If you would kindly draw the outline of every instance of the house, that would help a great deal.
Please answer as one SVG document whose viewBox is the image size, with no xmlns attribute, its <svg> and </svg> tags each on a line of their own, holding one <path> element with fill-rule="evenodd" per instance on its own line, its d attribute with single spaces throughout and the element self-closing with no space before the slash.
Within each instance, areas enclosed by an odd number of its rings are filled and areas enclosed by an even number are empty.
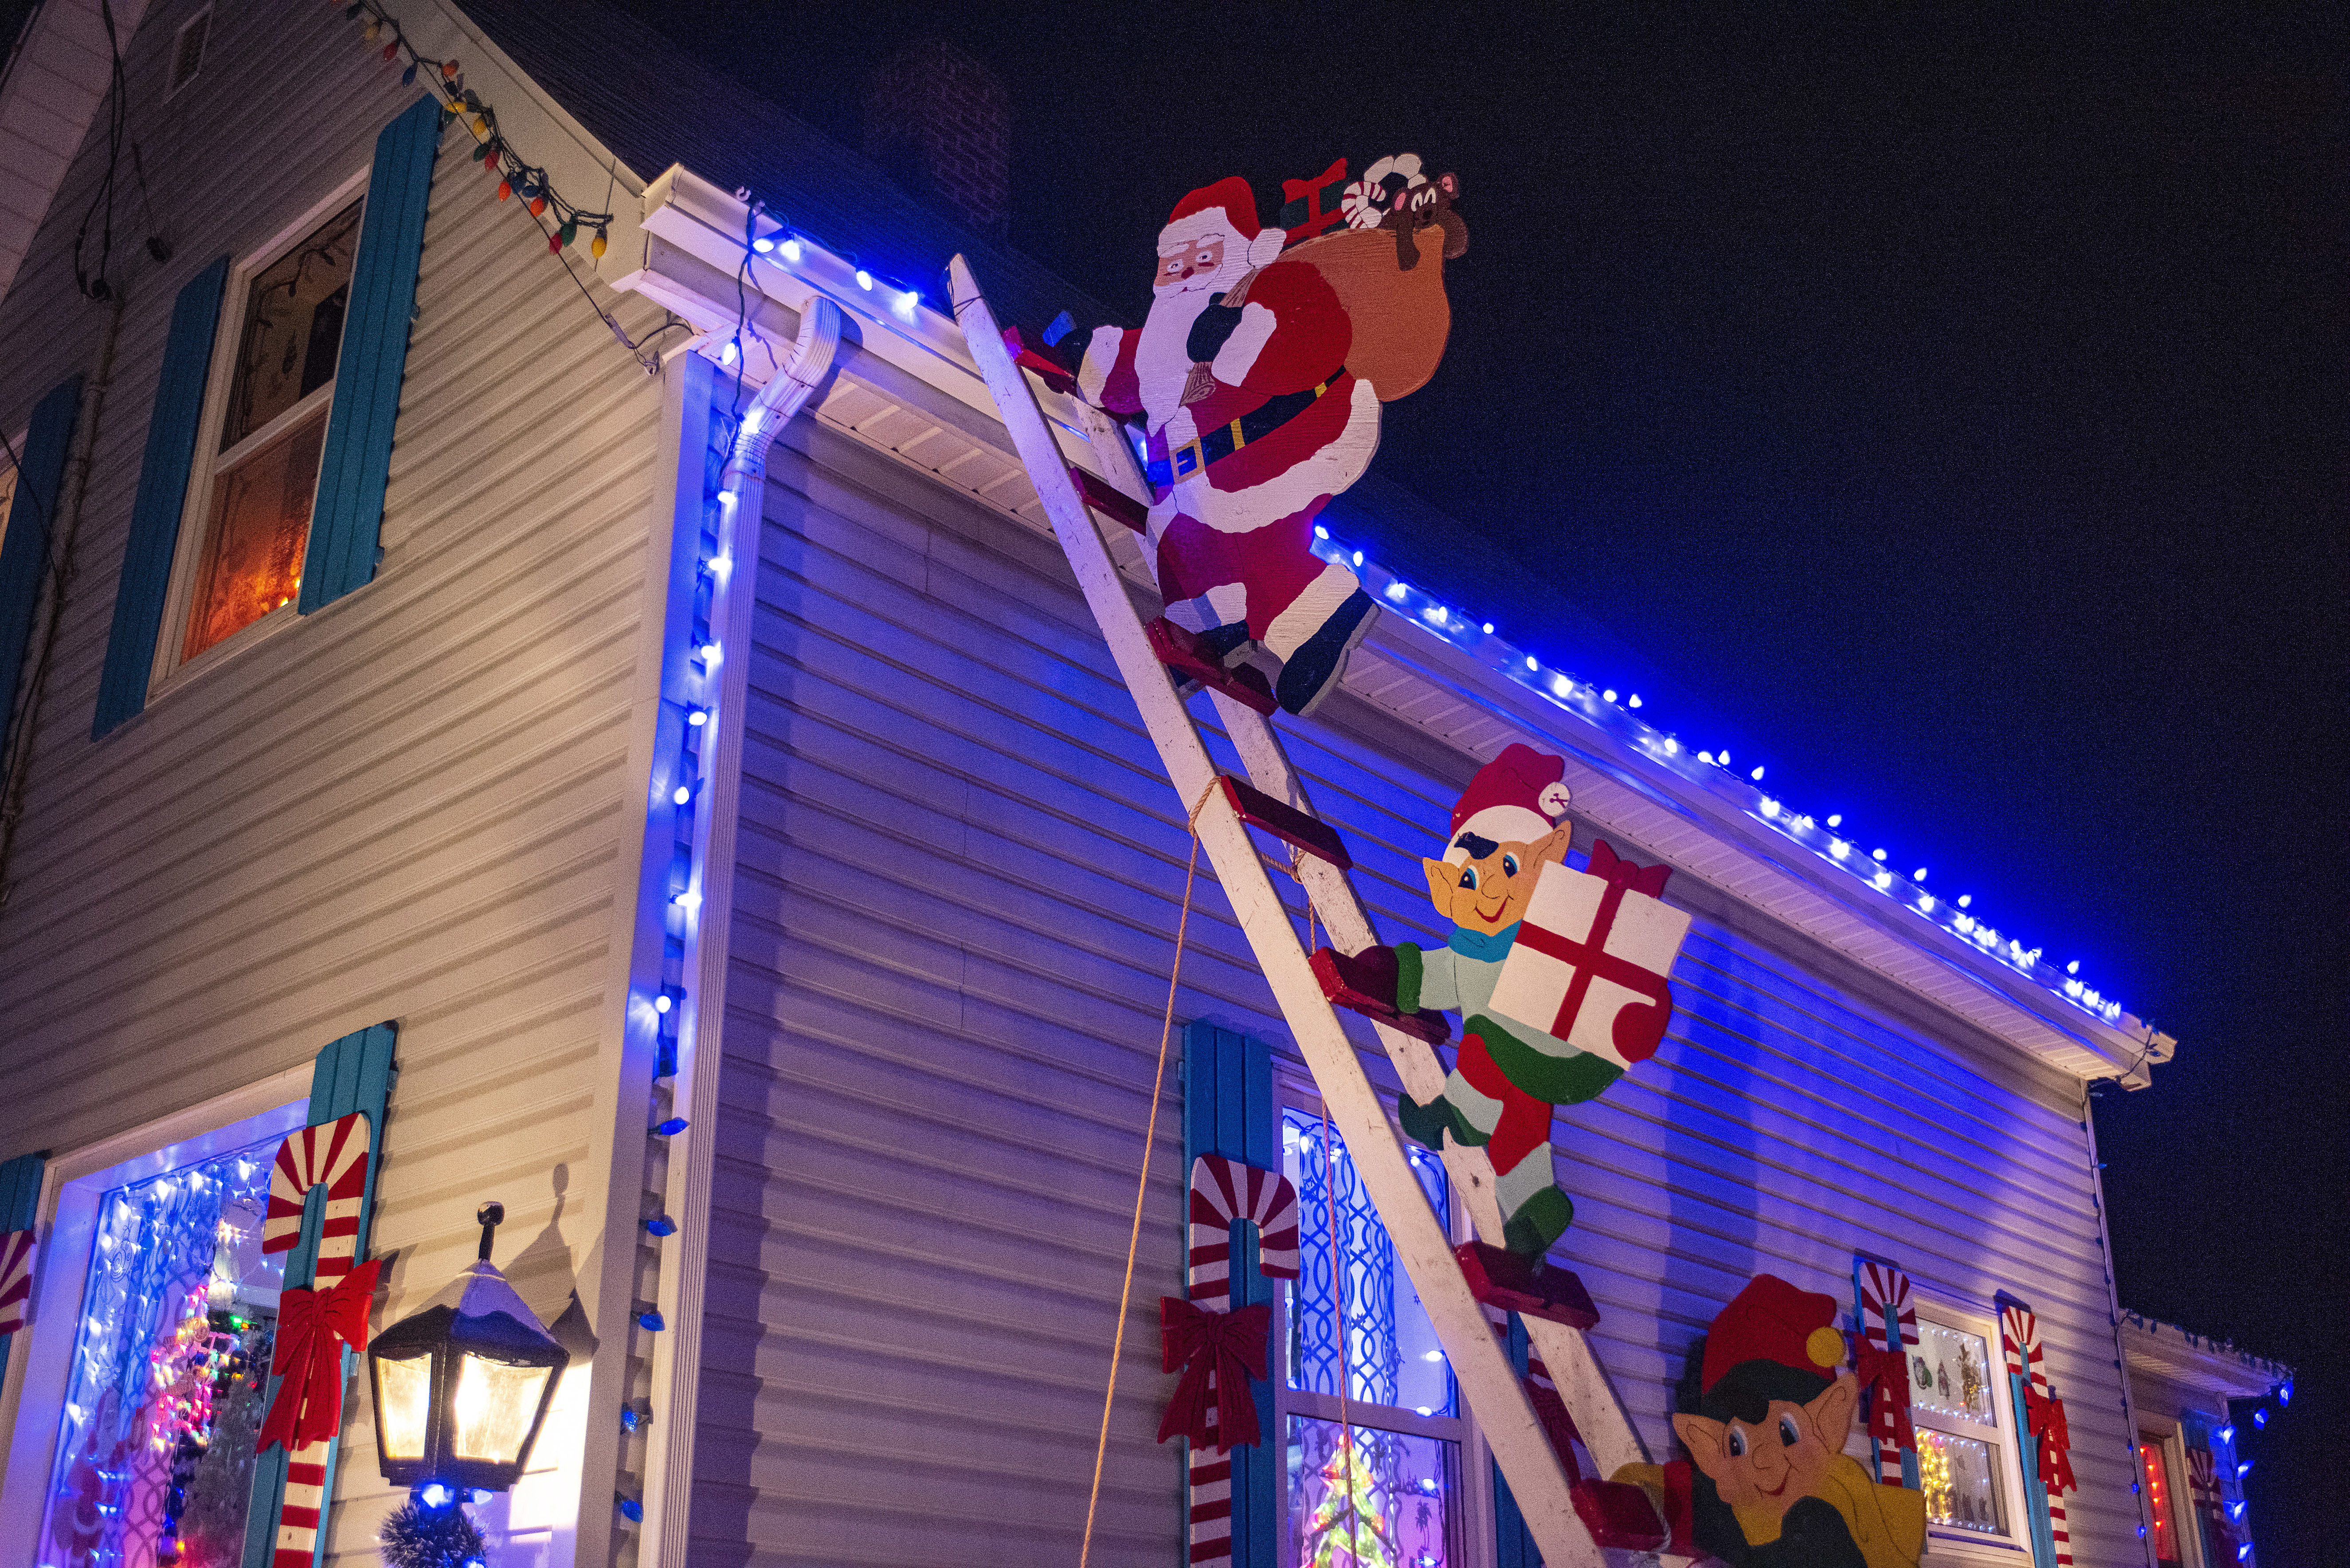
<svg viewBox="0 0 2350 1568">
<path fill-rule="evenodd" d="M 2233 1345 L 2126 1311 L 2121 1337 L 2137 1431 L 2141 1479 L 2149 1514 L 2148 1538 L 2156 1563 L 2187 1568 L 2220 1568 L 2227 1563 L 2255 1561 L 2253 1523 L 2241 1482 L 2253 1465 L 2252 1440 L 2272 1417 L 2290 1406 L 2294 1372 L 2287 1366 L 2239 1350 Z"/>
<path fill-rule="evenodd" d="M 471 1503 L 498 1564 L 781 1561 L 1165 1563 L 1187 1554 L 1182 1445 L 1153 1441 L 1171 1386 L 1147 1330 L 1152 1297 L 1182 1293 L 1185 1174 L 1200 1152 L 1280 1167 L 1300 1191 L 1305 1270 L 1275 1306 L 1271 1441 L 1235 1452 L 1232 1551 L 1250 1564 L 1312 1559 L 1343 1514 L 1397 1561 L 1514 1564 L 1528 1553 L 1477 1425 L 1247 945 L 1212 888 L 1186 904 L 1187 824 L 943 297 L 939 269 L 961 252 L 1007 322 L 1097 307 L 996 241 L 1001 188 L 936 176 L 1004 142 L 957 59 L 900 61 L 882 171 L 590 3 L 45 0 L 1 89 L 1 426 L 17 456 L 0 562 L 0 690 L 9 692 L 0 901 L 0 1228 L 33 1243 L 30 1293 L 0 1383 L 0 1564 L 366 1560 L 395 1507 L 369 1379 L 354 1377 L 333 1444 L 253 1457 L 274 1324 L 301 1280 L 357 1263 L 355 1230 L 271 1228 L 278 1150 L 356 1127 L 346 1208 L 381 1268 L 371 1330 L 414 1314 L 475 1256 L 477 1206 L 504 1204 L 494 1261 L 571 1357 L 521 1480 Z M 1660 1459 L 1690 1344 L 1752 1275 L 1773 1272 L 1861 1315 L 1907 1281 L 1914 1451 L 1853 1447 L 1928 1493 L 1930 1563 L 2140 1563 L 2148 1521 L 2106 1244 L 2086 1085 L 2147 1086 L 2173 1044 L 2021 943 L 1645 720 L 1607 667 L 1554 669 L 1487 629 L 1450 519 L 1367 483 L 1327 516 L 1387 607 L 1336 698 L 1284 735 L 1388 940 L 1435 939 L 1419 871 L 1469 778 L 1512 742 L 1565 758 L 1577 864 L 1597 841 L 1672 870 L 1667 901 L 1692 915 L 1663 1049 L 1553 1131 L 1578 1220 L 1554 1251 L 1598 1305 L 1588 1346 L 1642 1444 Z M 2054 1393 L 2068 1408 L 2075 1488 L 2050 1504 L 2028 1414 Z M 1465 1199 L 1431 1158 L 1416 1166 L 1440 1220 L 1466 1241 Z M 1342 1423 L 1361 1429 L 1368 1474 L 1331 1468 Z M 1395 1074 L 1357 1025 L 1383 1094 Z"/>
</svg>

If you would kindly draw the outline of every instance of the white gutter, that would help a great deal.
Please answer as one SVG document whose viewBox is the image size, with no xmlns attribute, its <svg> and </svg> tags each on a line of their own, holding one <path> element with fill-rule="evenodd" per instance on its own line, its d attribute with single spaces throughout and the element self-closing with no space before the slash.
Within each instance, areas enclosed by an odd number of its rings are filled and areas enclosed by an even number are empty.
<svg viewBox="0 0 2350 1568">
<path fill-rule="evenodd" d="M 708 807 L 691 887 L 699 896 L 683 964 L 691 981 L 671 1105 L 689 1125 L 671 1141 L 664 1206 L 679 1225 L 661 1271 L 659 1304 L 670 1330 L 653 1336 L 650 1382 L 655 1431 L 647 1457 L 638 1561 L 642 1568 L 686 1563 L 707 1275 L 727 962 L 749 669 L 767 451 L 777 434 L 805 406 L 830 372 L 841 340 L 842 315 L 831 302 L 818 296 L 803 304 L 795 341 L 787 360 L 756 391 L 740 421 L 717 498 L 721 514 L 710 628 L 716 646 L 716 691 L 704 693 L 713 735 L 704 773 Z M 702 499 L 697 491 L 680 514 L 698 517 Z"/>
</svg>

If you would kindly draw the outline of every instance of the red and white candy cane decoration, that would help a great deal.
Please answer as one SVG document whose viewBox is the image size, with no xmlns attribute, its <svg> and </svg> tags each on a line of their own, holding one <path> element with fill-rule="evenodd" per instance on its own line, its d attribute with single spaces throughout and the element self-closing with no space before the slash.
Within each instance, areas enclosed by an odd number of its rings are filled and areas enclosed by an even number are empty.
<svg viewBox="0 0 2350 1568">
<path fill-rule="evenodd" d="M 11 1334 L 24 1328 L 29 1310 L 35 1247 L 35 1232 L 29 1229 L 0 1234 L 0 1335 Z"/>
<path fill-rule="evenodd" d="M 313 1188 L 325 1188 L 325 1210 L 311 1289 L 289 1288 L 282 1293 L 276 1347 L 270 1370 L 282 1379 L 262 1428 L 256 1452 L 281 1442 L 289 1457 L 272 1568 L 309 1568 L 316 1555 L 317 1532 L 325 1514 L 328 1450 L 340 1425 L 344 1348 L 362 1349 L 379 1263 L 357 1262 L 371 1133 L 365 1114 L 356 1113 L 288 1135 L 276 1155 L 260 1248 L 265 1253 L 290 1251 L 300 1241 L 306 1200 Z"/>
<path fill-rule="evenodd" d="M 1896 1266 L 1865 1259 L 1856 1260 L 1856 1282 L 1863 1344 L 1855 1349 L 1862 1383 L 1872 1390 L 1868 1404 L 1868 1433 L 1873 1444 L 1880 1485 L 1906 1486 L 1904 1455 L 1916 1453 L 1916 1437 L 1910 1416 L 1910 1383 L 1907 1353 L 1921 1342 L 1908 1275 Z M 1888 1331 L 1888 1320 L 1898 1328 L 1898 1344 Z"/>
<path fill-rule="evenodd" d="M 2215 1458 L 2210 1448 L 2199 1446 L 2187 1449 L 2190 1477 L 2191 1508 L 2203 1523 L 2207 1539 L 2223 1562 L 2233 1562 L 2237 1542 L 2228 1517 Z"/>
<path fill-rule="evenodd" d="M 2043 1367 L 2043 1355 L 2034 1313 L 2014 1303 L 2003 1303 L 2000 1318 L 2002 1353 L 2010 1376 L 2025 1378 L 2026 1427 L 2034 1442 L 2038 1476 L 2045 1491 L 2057 1568 L 2069 1568 L 2073 1562 L 2063 1493 L 2075 1485 L 2069 1460 L 2069 1437 L 2061 1400 L 2054 1396 Z"/>
<path fill-rule="evenodd" d="M 1295 1279 L 1300 1272 L 1300 1209 L 1295 1186 L 1281 1175 L 1217 1155 L 1201 1155 L 1192 1164 L 1189 1191 L 1188 1300 L 1161 1298 L 1165 1367 L 1185 1371 L 1160 1429 L 1159 1441 L 1180 1433 L 1189 1439 L 1191 1565 L 1211 1568 L 1231 1561 L 1232 1444 L 1261 1441 L 1248 1378 L 1265 1376 L 1271 1314 L 1265 1303 L 1230 1311 L 1230 1227 L 1235 1220 L 1248 1220 L 1259 1229 L 1259 1272 L 1273 1279 Z"/>
</svg>

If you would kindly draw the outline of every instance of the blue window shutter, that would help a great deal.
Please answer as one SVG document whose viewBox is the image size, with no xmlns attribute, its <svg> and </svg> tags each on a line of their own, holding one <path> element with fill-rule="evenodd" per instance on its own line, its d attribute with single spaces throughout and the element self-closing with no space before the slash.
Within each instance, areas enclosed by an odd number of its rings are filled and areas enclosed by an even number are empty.
<svg viewBox="0 0 2350 1568">
<path fill-rule="evenodd" d="M 325 1048 L 315 1060 L 307 1126 L 318 1127 L 357 1111 L 367 1115 L 370 1135 L 365 1189 L 359 1218 L 359 1257 L 365 1260 L 384 1141 L 385 1111 L 396 1071 L 393 1058 L 397 1023 L 388 1022 L 344 1036 Z M 273 1568 L 276 1532 L 289 1459 L 284 1447 L 274 1447 L 256 1457 L 242 1568 Z M 288 1289 L 311 1285 L 324 1210 L 323 1186 L 310 1193 L 301 1241 L 287 1255 L 284 1282 Z M 328 1449 L 324 1494 L 330 1511 L 338 1440 Z M 361 1397 L 347 1381 L 346 1417 Z M 329 1532 L 322 1527 L 317 1536 L 318 1558 L 323 1561 Z M 266 1399 L 275 1400 L 277 1379 L 271 1378 Z"/>
<path fill-rule="evenodd" d="M 45 1165 L 44 1154 L 28 1154 L 0 1163 L 0 1233 L 33 1229 L 37 1220 L 39 1197 Z M 5 1377 L 12 1334 L 0 1334 L 0 1379 Z M 36 1255 L 34 1261 L 36 1286 L 38 1281 L 41 1261 Z"/>
<path fill-rule="evenodd" d="M 427 203 L 442 122 L 437 101 L 425 97 L 390 123 L 379 136 L 369 181 L 298 599 L 299 613 L 314 612 L 370 581 L 375 569 L 384 495 L 416 289 Z"/>
<path fill-rule="evenodd" d="M 1184 1113 L 1180 1235 L 1188 1237 L 1188 1185 L 1192 1160 L 1201 1154 L 1214 1154 L 1278 1171 L 1275 1133 L 1279 1114 L 1274 1099 L 1270 1048 L 1265 1043 L 1197 1021 L 1186 1027 L 1181 1067 Z M 1276 1427 L 1271 1382 L 1252 1381 L 1263 1443 L 1232 1449 L 1232 1562 L 1236 1568 L 1273 1568 L 1277 1560 L 1277 1456 L 1285 1452 L 1286 1436 Z M 1232 1308 L 1273 1300 L 1274 1282 L 1259 1272 L 1257 1238 L 1253 1226 L 1236 1220 L 1232 1226 L 1230 1275 Z M 1187 1555 L 1189 1524 L 1186 1513 L 1181 1544 Z M 1276 1345 L 1272 1359 L 1278 1367 L 1283 1355 Z"/>
<path fill-rule="evenodd" d="M 57 385 L 36 404 L 20 456 L 23 462 L 0 550 L 0 769 L 7 764 L 7 735 L 12 732 L 16 697 L 47 566 L 50 525 L 59 504 L 64 466 L 80 401 L 81 379 L 78 374 Z"/>
<path fill-rule="evenodd" d="M 2015 1461 L 2020 1467 L 2028 1513 L 2029 1535 L 2035 1568 L 2056 1568 L 2056 1554 L 2046 1491 L 2039 1479 L 2036 1449 L 2031 1435 L 2025 1396 L 2028 1385 L 2028 1376 L 2012 1373 L 2007 1376 Z M 2002 1291 L 1994 1297 L 1994 1313 L 2012 1304 L 2030 1313 L 2029 1304 Z M 2136 1465 L 2134 1436 L 2130 1440 L 2133 1469 Z M 2006 1362 L 2002 1345 L 2002 1367 Z"/>
<path fill-rule="evenodd" d="M 164 609 L 230 261 L 224 254 L 183 287 L 175 300 L 135 499 L 96 707 L 91 738 L 98 739 L 143 710 Z"/>
</svg>

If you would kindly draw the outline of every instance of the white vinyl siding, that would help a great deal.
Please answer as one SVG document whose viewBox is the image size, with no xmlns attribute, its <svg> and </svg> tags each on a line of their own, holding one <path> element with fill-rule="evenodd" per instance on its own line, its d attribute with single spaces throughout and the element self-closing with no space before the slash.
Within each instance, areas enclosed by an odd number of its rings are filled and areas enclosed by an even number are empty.
<svg viewBox="0 0 2350 1568">
<path fill-rule="evenodd" d="M 671 516 L 660 452 L 661 387 L 623 354 L 528 220 L 449 140 L 432 186 L 375 584 L 251 647 L 93 744 L 90 721 L 172 303 L 178 287 L 223 253 L 246 254 L 365 166 L 380 129 L 417 99 L 334 6 L 219 10 L 202 73 L 172 101 L 170 135 L 143 134 L 148 177 L 177 248 L 168 265 L 150 262 L 119 206 L 116 254 L 127 292 L 76 543 L 76 571 L 40 722 L 0 927 L 1 1100 L 39 1115 L 0 1149 L 76 1148 L 302 1062 L 343 1033 L 391 1017 L 401 1025 L 372 1248 L 393 1258 L 378 1325 L 414 1309 L 474 1255 L 476 1204 L 504 1201 L 497 1262 L 543 1319 L 596 1306 L 620 1063 L 619 1025 L 649 752 L 648 527 Z M 99 353 L 106 313 L 72 295 L 72 231 L 104 163 L 102 135 L 83 149 L 0 314 L 11 356 L 0 421 Z M 571 1540 L 578 1483 L 564 1497 L 546 1466 L 579 1463 L 579 1417 L 560 1403 L 521 1490 L 482 1511 L 494 1560 L 519 1562 Z M 374 1565 L 376 1521 L 399 1501 L 379 1474 L 360 1384 L 352 1385 L 328 1562 Z M 174 32 L 195 5 L 159 3 L 127 49 L 131 80 L 161 85 Z M 601 1541 L 615 1482 L 607 1461 L 578 1536 Z M 640 334 L 660 312 L 598 289 L 601 301 Z M 469 60 L 473 80 L 495 94 L 487 63 Z"/>
<path fill-rule="evenodd" d="M 741 838 L 695 1519 L 697 1547 L 723 1561 L 1004 1562 L 1074 1556 L 1091 1457 L 1186 848 L 1180 811 L 1053 544 L 873 449 L 930 441 L 918 416 L 879 436 L 855 353 L 823 410 L 788 430 L 770 462 Z M 1654 1452 L 1669 1453 L 1668 1398 L 1690 1343 L 1752 1273 L 1770 1270 L 1848 1303 L 1855 1249 L 1896 1258 L 1927 1292 L 1984 1312 L 2002 1287 L 2033 1301 L 2075 1428 L 2073 1529 L 2086 1555 L 2135 1536 L 2085 1141 L 2050 1073 L 1982 1067 L 2003 1053 L 1960 1025 L 1939 1042 L 1884 982 L 1686 878 L 1668 893 L 1699 913 L 1674 981 L 1680 1007 L 1662 1052 L 1598 1101 L 1561 1113 L 1561 1175 L 1580 1212 L 1561 1250 L 1603 1309 L 1597 1347 Z M 1434 940 L 1419 864 L 1476 762 L 1345 697 L 1284 735 L 1322 811 L 1344 831 L 1383 936 Z M 1161 1564 L 1178 1549 L 1176 1459 L 1150 1441 L 1167 1380 L 1156 1368 L 1154 1297 L 1177 1286 L 1173 1197 L 1147 1210 L 1093 1560 Z M 1284 1045 L 1286 1031 L 1205 872 L 1176 1017 L 1205 1016 Z M 1170 1196 L 1178 1180 L 1164 1112 L 1153 1177 Z"/>
</svg>

